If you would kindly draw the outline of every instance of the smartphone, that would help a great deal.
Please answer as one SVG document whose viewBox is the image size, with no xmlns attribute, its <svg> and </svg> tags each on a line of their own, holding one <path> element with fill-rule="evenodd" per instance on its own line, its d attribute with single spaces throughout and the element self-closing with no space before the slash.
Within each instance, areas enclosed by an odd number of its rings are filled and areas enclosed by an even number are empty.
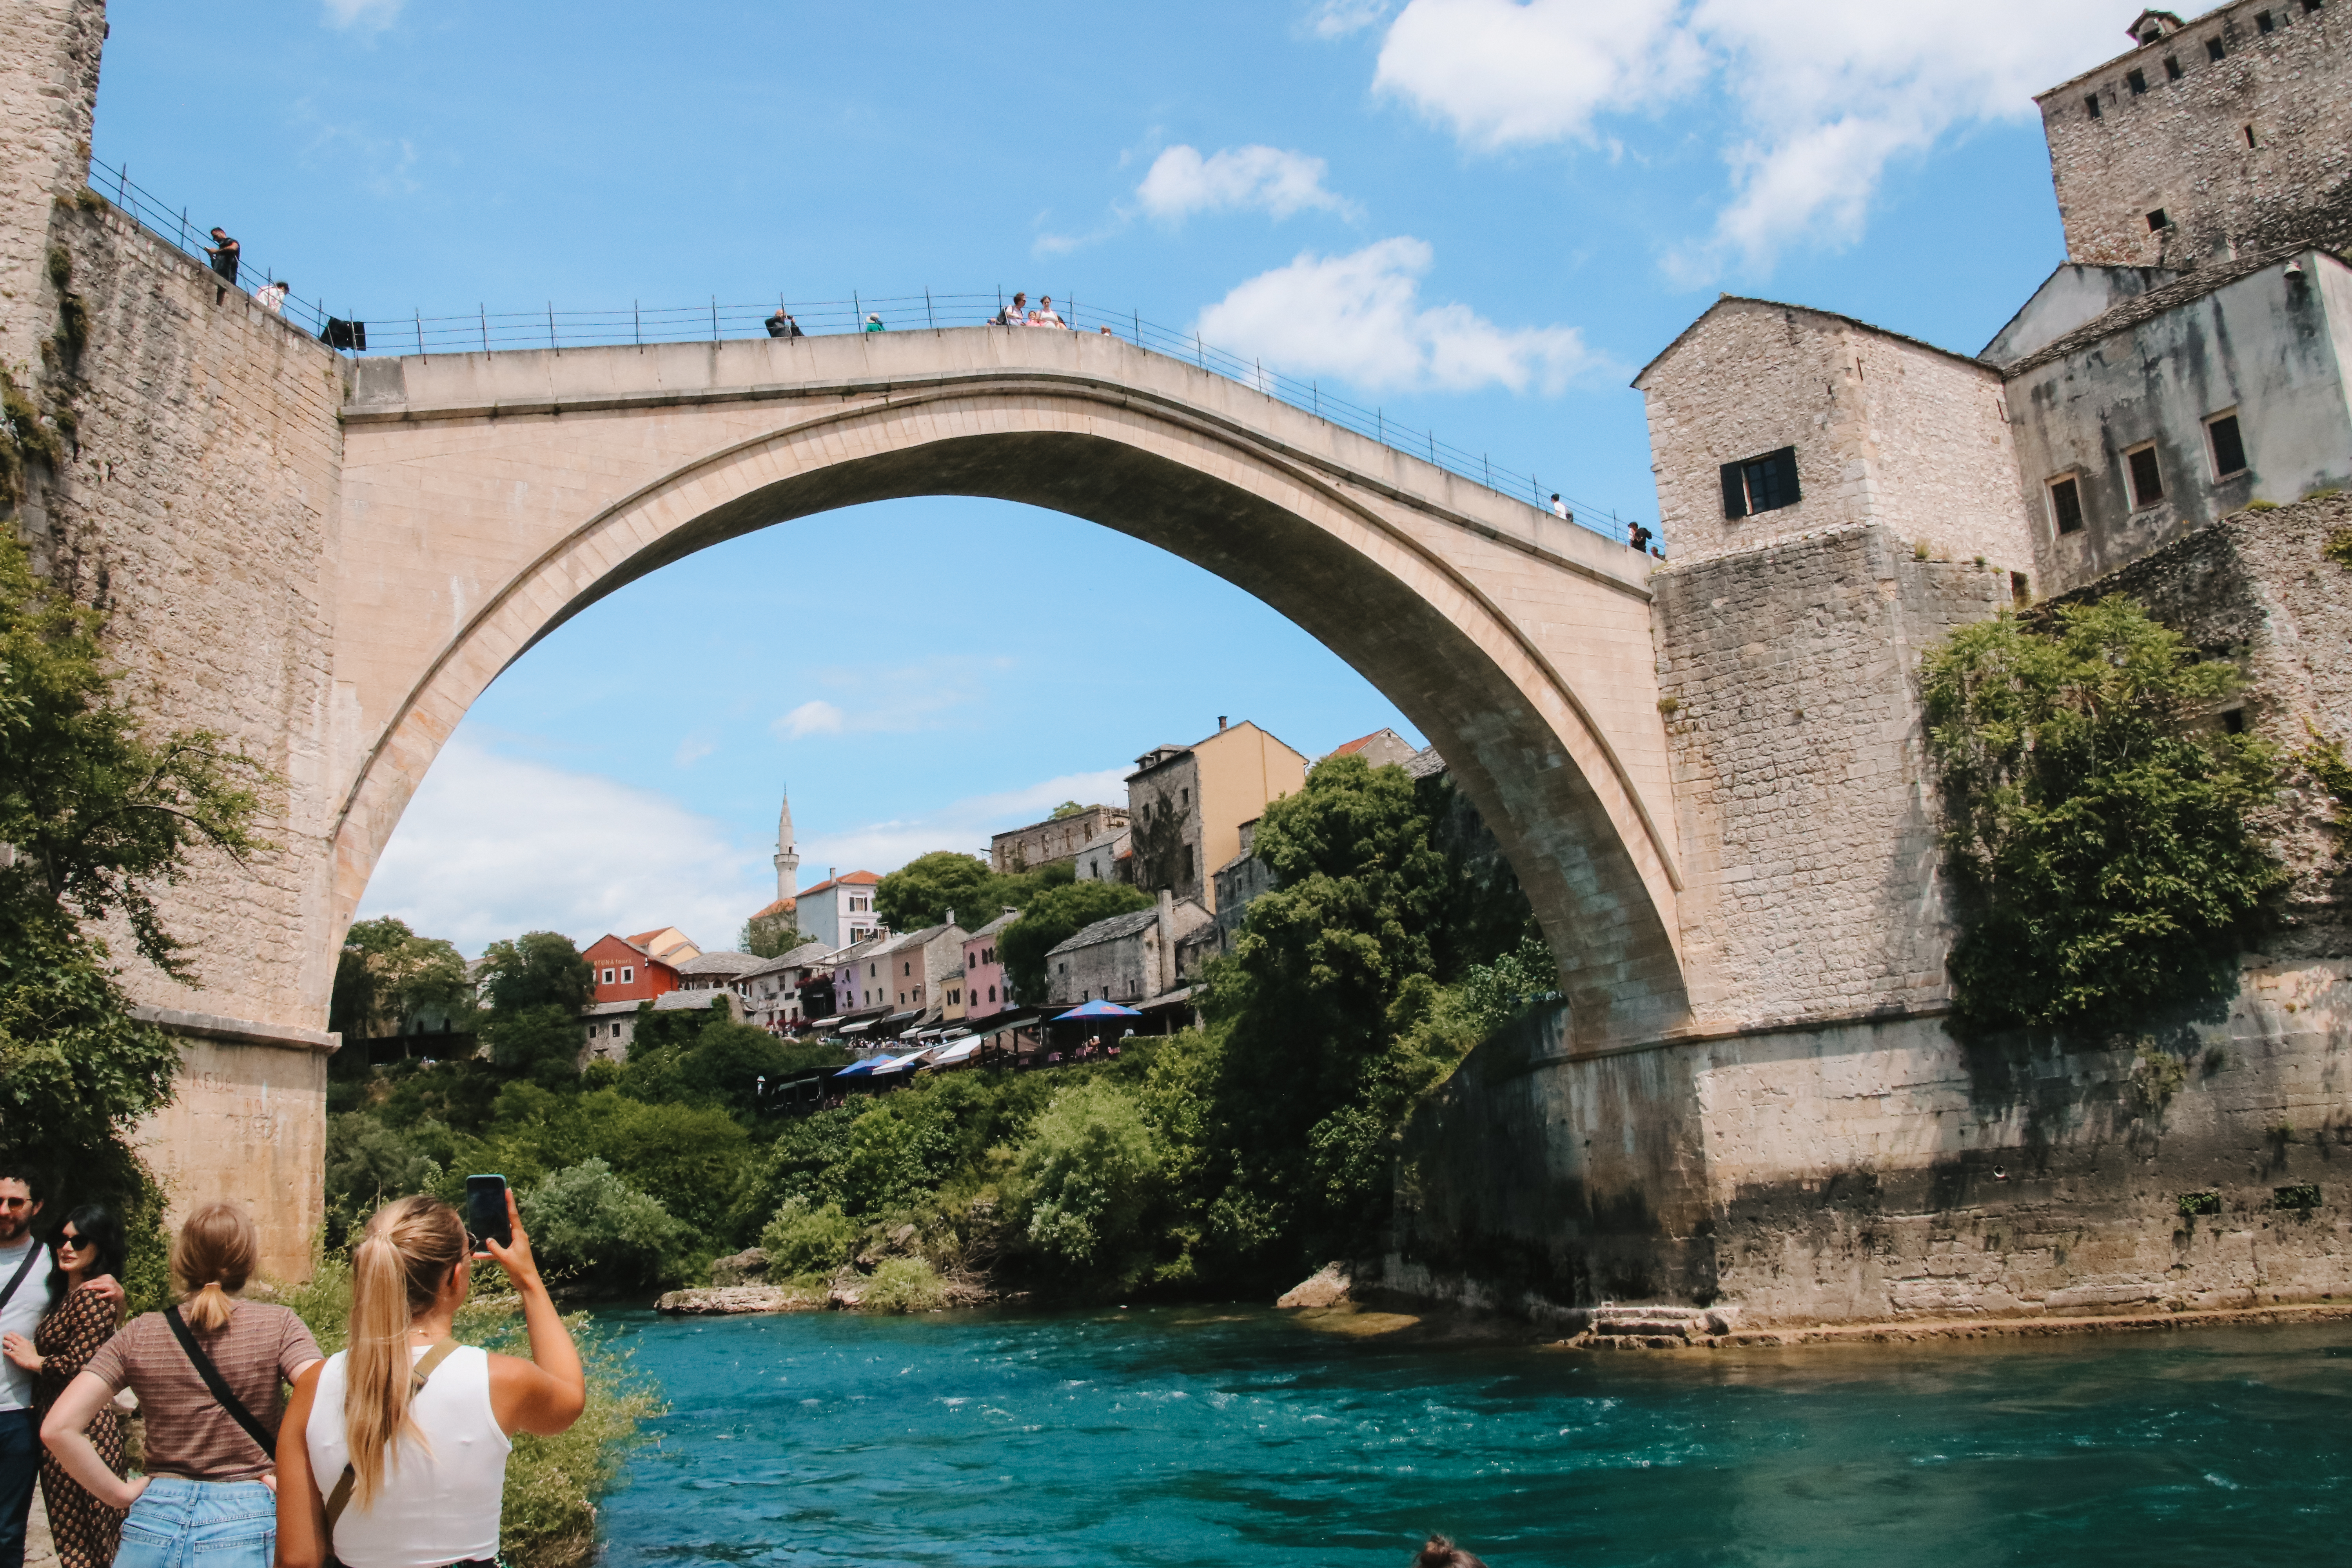
<svg viewBox="0 0 2352 1568">
<path fill-rule="evenodd" d="M 467 1226 L 474 1238 L 476 1251 L 483 1250 L 482 1242 L 494 1239 L 505 1247 L 512 1243 L 507 1204 L 508 1182 L 502 1174 L 473 1174 L 467 1179 Z"/>
</svg>

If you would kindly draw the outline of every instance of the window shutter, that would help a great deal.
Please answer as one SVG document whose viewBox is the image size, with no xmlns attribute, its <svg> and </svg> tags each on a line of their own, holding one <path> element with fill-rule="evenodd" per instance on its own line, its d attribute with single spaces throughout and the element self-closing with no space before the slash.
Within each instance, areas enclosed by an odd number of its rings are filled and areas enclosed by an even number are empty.
<svg viewBox="0 0 2352 1568">
<path fill-rule="evenodd" d="M 1772 459 L 1779 467 L 1782 495 L 1780 504 L 1784 506 L 1797 504 L 1801 499 L 1794 446 L 1786 447 L 1772 454 Z"/>
<path fill-rule="evenodd" d="M 1723 464 L 1719 469 L 1724 515 L 1727 520 L 1738 520 L 1748 515 L 1745 489 L 1741 465 L 1737 462 Z"/>
</svg>

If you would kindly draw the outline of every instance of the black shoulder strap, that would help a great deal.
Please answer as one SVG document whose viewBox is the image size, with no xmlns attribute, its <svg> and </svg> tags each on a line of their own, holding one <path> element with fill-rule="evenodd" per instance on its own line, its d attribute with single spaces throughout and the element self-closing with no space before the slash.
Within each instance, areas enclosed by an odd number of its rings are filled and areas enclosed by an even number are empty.
<svg viewBox="0 0 2352 1568">
<path fill-rule="evenodd" d="M 184 1353 L 218 1405 L 247 1434 L 273 1463 L 276 1457 L 275 1435 L 263 1426 L 232 1392 L 207 1354 L 200 1347 L 176 1304 L 166 1309 L 163 1315 Z"/>
<path fill-rule="evenodd" d="M 31 1271 L 41 1255 L 42 1247 L 38 1242 L 28 1237 L 27 1250 L 25 1258 L 5 1288 L 0 1288 L 0 1307 L 5 1307 Z"/>
</svg>

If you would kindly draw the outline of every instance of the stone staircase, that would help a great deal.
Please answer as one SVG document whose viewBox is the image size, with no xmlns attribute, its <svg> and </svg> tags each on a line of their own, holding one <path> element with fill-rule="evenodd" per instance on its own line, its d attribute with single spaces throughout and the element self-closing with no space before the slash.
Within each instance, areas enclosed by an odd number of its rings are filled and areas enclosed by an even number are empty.
<svg viewBox="0 0 2352 1568">
<path fill-rule="evenodd" d="M 1578 1348 L 1636 1350 L 1665 1350 L 1711 1346 L 1736 1327 L 1737 1308 L 1720 1307 L 1704 1309 L 1662 1305 L 1604 1303 L 1591 1310 L 1586 1329 L 1564 1342 Z"/>
</svg>

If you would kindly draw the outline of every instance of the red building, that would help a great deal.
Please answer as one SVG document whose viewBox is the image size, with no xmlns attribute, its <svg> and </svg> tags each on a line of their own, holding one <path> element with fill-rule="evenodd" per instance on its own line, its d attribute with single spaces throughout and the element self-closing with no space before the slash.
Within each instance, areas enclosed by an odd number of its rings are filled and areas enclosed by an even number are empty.
<svg viewBox="0 0 2352 1568">
<path fill-rule="evenodd" d="M 596 1004 L 646 1001 L 680 988 L 681 977 L 676 965 L 699 954 L 699 949 L 672 927 L 624 938 L 608 933 L 583 952 L 592 968 L 594 988 L 592 1000 Z"/>
</svg>

